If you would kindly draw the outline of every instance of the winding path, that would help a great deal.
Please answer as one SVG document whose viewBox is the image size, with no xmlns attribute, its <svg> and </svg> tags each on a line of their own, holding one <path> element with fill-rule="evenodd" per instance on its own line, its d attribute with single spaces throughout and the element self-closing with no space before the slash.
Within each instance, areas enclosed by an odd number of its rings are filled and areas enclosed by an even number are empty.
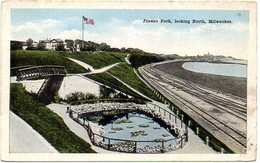
<svg viewBox="0 0 260 163">
<path fill-rule="evenodd" d="M 80 61 L 76 59 L 69 58 L 70 60 L 80 65 L 86 69 L 90 69 L 90 72 L 86 73 L 81 73 L 76 75 L 82 75 L 93 74 L 102 73 L 116 66 L 122 62 L 119 62 L 103 67 L 99 69 L 95 69 L 90 65 L 84 62 Z M 69 74 L 67 75 L 71 75 L 73 74 Z M 73 75 L 75 75 L 74 73 Z"/>
</svg>

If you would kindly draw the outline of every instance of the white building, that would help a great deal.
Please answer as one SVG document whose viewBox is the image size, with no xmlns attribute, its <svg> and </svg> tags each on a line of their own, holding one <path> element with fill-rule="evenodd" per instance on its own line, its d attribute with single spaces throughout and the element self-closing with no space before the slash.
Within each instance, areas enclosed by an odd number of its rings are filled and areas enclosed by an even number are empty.
<svg viewBox="0 0 260 163">
<path fill-rule="evenodd" d="M 37 48 L 38 44 L 38 42 L 33 41 L 32 44 L 33 48 Z"/>
<path fill-rule="evenodd" d="M 44 42 L 46 49 L 47 50 L 56 50 L 57 46 L 61 44 L 63 44 L 65 49 L 68 47 L 66 47 L 66 43 L 64 43 L 64 41 L 60 39 L 45 39 L 47 40 L 42 40 L 39 42 Z"/>
</svg>

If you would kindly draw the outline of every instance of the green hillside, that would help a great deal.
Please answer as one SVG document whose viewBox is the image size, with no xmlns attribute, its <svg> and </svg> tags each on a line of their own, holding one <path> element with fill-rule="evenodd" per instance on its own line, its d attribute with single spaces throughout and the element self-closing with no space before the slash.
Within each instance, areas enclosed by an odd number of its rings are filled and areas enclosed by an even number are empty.
<svg viewBox="0 0 260 163">
<path fill-rule="evenodd" d="M 130 89 L 122 83 L 114 78 L 109 74 L 105 72 L 106 73 L 103 73 L 87 75 L 85 76 L 87 77 L 104 84 L 120 91 L 128 94 L 129 95 L 133 96 L 134 98 L 143 99 L 144 99 L 143 97 Z"/>
<path fill-rule="evenodd" d="M 98 69 L 118 62 L 122 62 L 126 61 L 123 59 L 127 56 L 126 55 L 125 53 L 111 52 L 73 52 L 75 53 L 67 54 L 68 58 L 69 57 L 79 60 L 88 64 L 92 66 L 94 67 L 92 68 Z"/>
<path fill-rule="evenodd" d="M 155 100 L 159 100 L 158 99 L 156 96 L 146 84 L 142 82 L 140 78 L 138 77 L 134 71 L 134 68 L 129 65 L 125 62 L 126 63 L 122 63 L 114 67 L 107 71 L 109 72 L 109 73 L 123 81 L 123 82 L 127 84 L 136 90 L 140 92 L 150 98 Z"/>
<path fill-rule="evenodd" d="M 49 51 L 31 51 L 20 50 L 16 51 L 12 51 L 11 54 L 11 67 L 25 66 L 28 65 L 58 65 L 65 66 L 66 70 L 67 68 L 68 73 L 82 73 L 87 72 L 87 70 L 81 66 L 68 59 L 65 54 L 65 52 Z"/>
</svg>

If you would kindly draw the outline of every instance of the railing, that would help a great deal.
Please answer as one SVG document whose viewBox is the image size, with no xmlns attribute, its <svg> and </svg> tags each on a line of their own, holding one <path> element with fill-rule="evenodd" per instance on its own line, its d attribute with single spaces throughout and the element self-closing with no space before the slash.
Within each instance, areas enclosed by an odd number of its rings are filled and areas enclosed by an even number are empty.
<svg viewBox="0 0 260 163">
<path fill-rule="evenodd" d="M 37 66 L 24 68 L 18 69 L 16 73 L 18 82 L 19 81 L 22 80 L 29 79 L 37 77 L 51 76 L 53 75 L 64 76 L 68 73 L 67 72 L 64 66 L 50 65 L 46 65 L 44 66 Z"/>
<path fill-rule="evenodd" d="M 188 128 L 181 119 L 171 112 L 151 103 L 148 103 L 142 107 L 134 108 L 146 114 L 148 114 L 165 125 L 170 131 L 170 132 L 174 132 L 177 136 L 176 138 L 166 140 L 150 141 L 136 141 L 132 140 L 120 139 L 110 138 L 94 132 L 91 127 L 93 124 L 89 121 L 81 114 L 87 113 L 88 107 L 86 104 L 85 109 L 81 110 L 74 111 L 71 107 L 69 111 L 69 116 L 74 120 L 80 124 L 84 126 L 88 133 L 90 139 L 93 144 L 102 148 L 113 151 L 132 153 L 162 153 L 176 150 L 184 147 L 184 146 L 188 140 Z M 104 109 L 105 112 L 108 109 Z M 151 108 L 148 106 L 152 106 Z"/>
<path fill-rule="evenodd" d="M 33 67 L 36 65 L 25 65 L 25 66 L 11 67 L 10 72 L 10 76 L 17 76 L 17 74 L 18 70 L 24 68 Z"/>
<path fill-rule="evenodd" d="M 111 98 L 113 99 L 109 98 L 104 98 L 102 99 L 90 99 L 86 100 L 74 101 L 70 103 L 70 106 L 84 104 L 91 104 L 96 103 L 107 102 L 105 103 L 112 102 L 120 102 L 118 103 L 123 102 L 131 102 L 143 104 L 146 103 L 142 100 L 133 98 Z"/>
</svg>

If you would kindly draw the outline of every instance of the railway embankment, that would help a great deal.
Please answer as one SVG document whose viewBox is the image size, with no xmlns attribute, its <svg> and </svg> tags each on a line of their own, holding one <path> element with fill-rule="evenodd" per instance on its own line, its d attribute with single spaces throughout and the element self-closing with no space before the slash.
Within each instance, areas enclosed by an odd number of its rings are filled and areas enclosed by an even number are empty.
<svg viewBox="0 0 260 163">
<path fill-rule="evenodd" d="M 247 97 L 247 78 L 236 77 L 232 77 L 216 75 L 206 74 L 193 72 L 191 71 L 186 70 L 181 66 L 187 61 L 180 61 L 176 62 L 170 62 L 162 64 L 155 64 L 154 68 L 169 74 L 185 80 L 190 81 L 194 83 L 202 85 L 206 87 L 226 93 L 245 98 Z"/>
<path fill-rule="evenodd" d="M 247 145 L 246 140 L 246 123 L 247 119 L 246 103 L 246 99 L 225 93 L 219 92 L 212 89 L 208 89 L 204 86 L 185 80 L 179 78 L 154 68 L 154 66 L 145 66 L 138 69 L 142 76 L 152 88 L 154 92 L 163 102 L 168 103 L 171 110 L 181 117 L 196 134 L 204 140 L 206 144 L 207 144 L 217 151 L 224 153 L 245 153 Z"/>
</svg>

